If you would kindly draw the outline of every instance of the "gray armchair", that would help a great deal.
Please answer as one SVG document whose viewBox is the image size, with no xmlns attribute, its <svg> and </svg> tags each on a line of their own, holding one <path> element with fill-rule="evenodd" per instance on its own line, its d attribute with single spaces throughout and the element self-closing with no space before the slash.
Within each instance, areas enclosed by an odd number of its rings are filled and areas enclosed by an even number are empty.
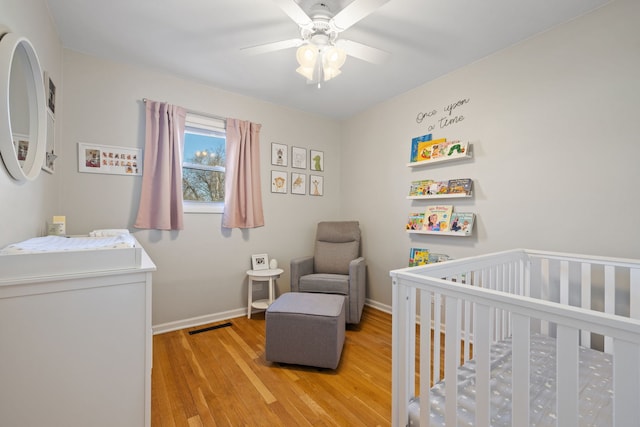
<svg viewBox="0 0 640 427">
<path fill-rule="evenodd" d="M 346 297 L 345 301 L 346 323 L 355 324 L 360 322 L 362 312 L 365 300 L 365 288 L 366 268 L 365 259 L 360 254 L 361 233 L 358 221 L 334 221 L 330 222 L 320 222 L 317 227 L 314 255 L 292 260 L 290 272 L 292 292 L 302 292 L 340 294 Z"/>
</svg>

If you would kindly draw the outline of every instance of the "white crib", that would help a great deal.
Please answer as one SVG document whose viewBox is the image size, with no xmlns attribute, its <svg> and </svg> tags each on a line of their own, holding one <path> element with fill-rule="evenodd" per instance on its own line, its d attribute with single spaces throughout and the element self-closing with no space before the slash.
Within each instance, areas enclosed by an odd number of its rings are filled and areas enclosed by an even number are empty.
<svg viewBox="0 0 640 427">
<path fill-rule="evenodd" d="M 393 287 L 392 419 L 394 427 L 410 425 L 485 426 L 508 425 L 517 426 L 540 425 L 574 426 L 583 425 L 640 426 L 640 264 L 640 260 L 619 259 L 528 250 L 512 250 L 492 254 L 391 271 Z M 432 332 L 436 338 L 443 338 L 444 354 L 442 361 L 440 339 L 431 339 Z M 444 363 L 444 375 L 429 366 L 441 367 Z"/>
</svg>

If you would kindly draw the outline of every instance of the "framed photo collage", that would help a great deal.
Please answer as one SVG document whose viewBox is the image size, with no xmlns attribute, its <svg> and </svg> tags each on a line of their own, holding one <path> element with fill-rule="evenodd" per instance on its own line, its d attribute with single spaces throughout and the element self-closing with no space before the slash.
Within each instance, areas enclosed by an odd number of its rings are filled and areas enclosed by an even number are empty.
<svg viewBox="0 0 640 427">
<path fill-rule="evenodd" d="M 324 152 L 319 150 L 309 149 L 302 147 L 292 146 L 290 150 L 287 144 L 271 143 L 271 165 L 284 168 L 291 167 L 293 171 L 276 169 L 271 169 L 271 193 L 277 193 L 286 194 L 290 191 L 293 194 L 300 195 L 323 196 L 324 192 L 324 176 L 317 173 L 324 172 Z"/>
</svg>

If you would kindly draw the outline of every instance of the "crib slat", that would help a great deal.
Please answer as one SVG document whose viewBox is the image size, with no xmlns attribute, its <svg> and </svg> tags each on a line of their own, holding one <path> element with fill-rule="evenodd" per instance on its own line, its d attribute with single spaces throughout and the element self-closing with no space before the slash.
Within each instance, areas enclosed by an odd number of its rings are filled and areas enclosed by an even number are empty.
<svg viewBox="0 0 640 427">
<path fill-rule="evenodd" d="M 549 296 L 550 294 L 549 289 L 550 285 L 549 266 L 549 259 L 542 259 L 540 265 L 541 270 L 540 271 L 540 299 L 544 301 L 549 301 Z M 549 322 L 545 320 L 540 320 L 540 332 L 544 335 L 549 335 Z"/>
<path fill-rule="evenodd" d="M 591 307 L 591 263 L 581 263 L 581 307 L 590 311 Z M 591 335 L 590 331 L 581 330 L 581 344 L 589 349 L 591 346 Z"/>
<path fill-rule="evenodd" d="M 474 344 L 474 357 L 476 361 L 476 391 L 475 395 L 476 401 L 476 427 L 489 427 L 490 423 L 490 395 L 491 397 L 490 382 L 490 315 L 491 311 L 489 307 L 485 305 L 475 304 L 475 323 L 476 329 L 474 332 L 475 337 Z"/>
<path fill-rule="evenodd" d="M 569 265 L 568 261 L 560 261 L 560 303 L 564 305 L 569 305 Z"/>
<path fill-rule="evenodd" d="M 433 315 L 434 328 L 433 337 L 433 381 L 435 383 L 441 380 L 440 370 L 439 368 L 441 364 L 440 360 L 441 346 L 441 310 L 442 298 L 440 294 L 436 293 L 434 296 L 433 309 L 434 314 Z"/>
<path fill-rule="evenodd" d="M 513 330 L 513 337 L 512 344 L 513 348 L 512 363 L 512 413 L 513 415 L 512 422 L 513 427 L 529 425 L 530 411 L 529 393 L 530 373 L 530 367 L 529 363 L 530 355 L 530 317 L 514 313 L 512 314 Z"/>
<path fill-rule="evenodd" d="M 411 306 L 415 306 L 415 289 L 411 289 L 394 279 L 393 285 L 392 302 L 393 306 L 392 327 L 392 395 L 398 397 L 393 399 L 392 406 L 392 423 L 394 427 L 406 426 L 408 418 L 408 403 L 414 389 L 414 373 L 413 369 L 415 356 L 411 349 L 415 347 L 414 341 L 415 331 L 415 308 L 411 311 Z M 413 318 L 410 317 L 413 311 Z"/>
<path fill-rule="evenodd" d="M 449 296 L 445 298 L 446 311 L 445 316 L 445 392 L 446 396 L 445 409 L 445 421 L 446 425 L 454 426 L 457 425 L 457 398 L 458 394 L 457 379 L 457 369 L 459 365 L 460 351 L 460 323 L 461 303 L 460 299 Z"/>
<path fill-rule="evenodd" d="M 556 396 L 557 404 L 557 426 L 578 427 L 578 372 L 579 366 L 577 362 L 579 356 L 578 351 L 578 330 L 573 328 L 562 325 L 558 325 L 557 332 L 557 392 Z"/>
<path fill-rule="evenodd" d="M 615 267 L 610 265 L 606 265 L 604 270 L 605 274 L 605 296 L 604 307 L 605 313 L 611 314 L 615 314 Z M 605 352 L 611 354 L 613 350 L 613 341 L 611 337 L 606 336 L 604 339 L 605 347 Z"/>
<path fill-rule="evenodd" d="M 614 426 L 619 427 L 636 426 L 640 416 L 640 345 L 627 342 L 617 338 L 614 343 L 614 364 L 613 368 L 614 382 Z"/>
<path fill-rule="evenodd" d="M 630 317 L 636 319 L 640 319 L 640 269 L 630 269 Z"/>
<path fill-rule="evenodd" d="M 429 427 L 430 401 L 431 375 L 431 299 L 431 292 L 425 291 L 420 291 L 420 317 L 421 321 L 420 330 L 420 388 L 419 392 L 420 396 L 420 426 Z"/>
</svg>

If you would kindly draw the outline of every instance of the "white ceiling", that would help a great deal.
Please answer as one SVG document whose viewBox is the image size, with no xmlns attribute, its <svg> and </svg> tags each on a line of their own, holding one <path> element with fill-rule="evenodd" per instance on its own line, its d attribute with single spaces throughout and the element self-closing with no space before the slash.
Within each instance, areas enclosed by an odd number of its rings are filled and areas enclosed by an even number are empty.
<svg viewBox="0 0 640 427">
<path fill-rule="evenodd" d="M 294 108 L 335 118 L 345 118 L 486 56 L 605 4 L 609 0 L 391 0 L 342 33 L 340 37 L 369 45 L 390 52 L 390 58 L 382 65 L 376 65 L 348 56 L 341 75 L 317 88 L 296 73 L 295 48 L 252 56 L 242 52 L 241 48 L 300 37 L 298 26 L 271 0 L 47 0 L 64 48 L 98 57 L 155 68 L 226 90 Z M 296 0 L 306 11 L 315 3 L 321 1 L 337 12 L 349 4 L 351 0 Z"/>
</svg>

